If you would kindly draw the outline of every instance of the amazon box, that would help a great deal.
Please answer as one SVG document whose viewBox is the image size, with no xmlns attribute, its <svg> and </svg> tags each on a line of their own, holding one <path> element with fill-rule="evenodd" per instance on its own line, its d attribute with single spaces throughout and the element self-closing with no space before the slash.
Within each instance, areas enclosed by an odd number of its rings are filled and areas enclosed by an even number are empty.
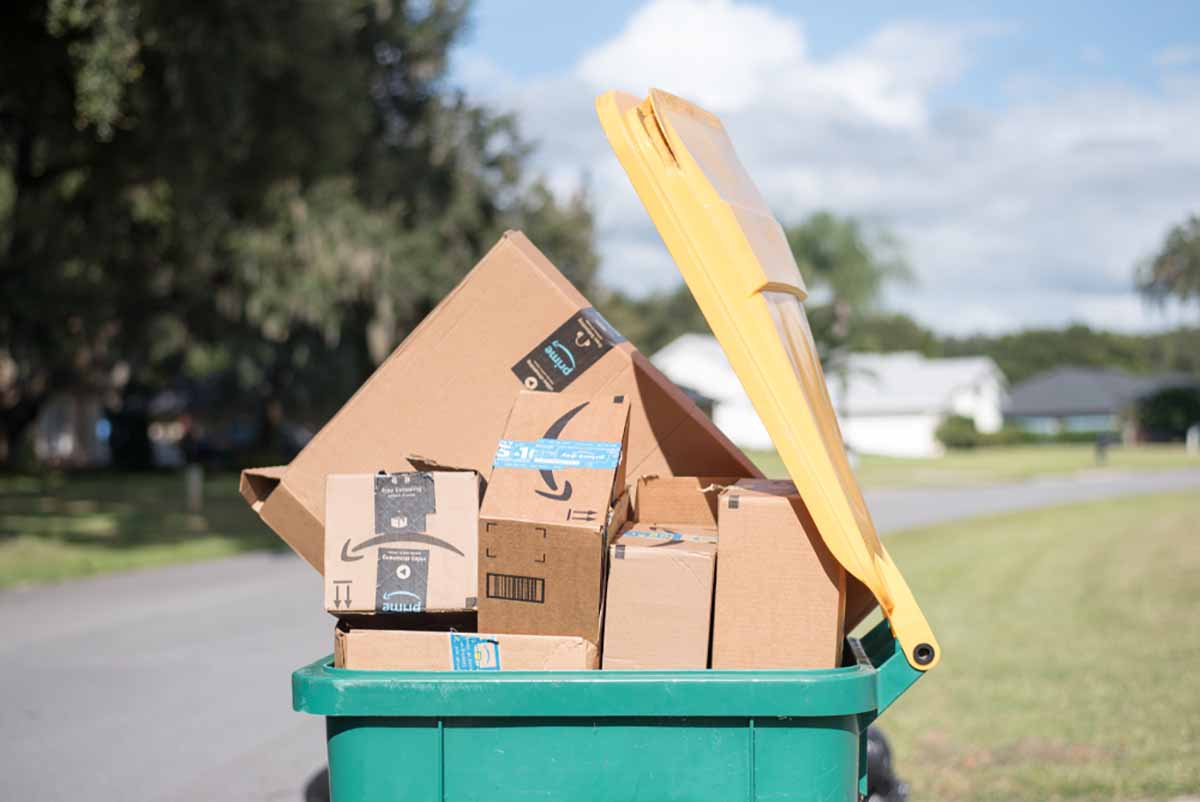
<svg viewBox="0 0 1200 802">
<path fill-rule="evenodd" d="M 325 608 L 336 615 L 444 612 L 476 608 L 480 479 L 474 471 L 419 471 L 415 472 L 329 475 L 327 482 L 327 508 L 325 596 Z"/>
<path fill-rule="evenodd" d="M 334 667 L 355 670 L 383 670 L 490 671 L 513 670 L 592 670 L 598 668 L 598 653 L 594 645 L 579 637 L 394 630 L 351 627 L 342 622 L 335 630 Z"/>
<path fill-rule="evenodd" d="M 640 523 L 627 524 L 610 548 L 603 642 L 603 668 L 608 669 L 704 669 L 708 665 L 714 577 L 717 555 L 717 527 L 687 524 L 665 525 Z"/>
<path fill-rule="evenodd" d="M 629 432 L 625 457 L 630 475 L 695 475 L 707 473 L 759 476 L 753 465 L 690 400 L 614 329 L 522 234 L 510 231 L 417 327 L 289 465 L 247 470 L 242 473 L 241 494 L 263 520 L 318 570 L 324 570 L 325 479 L 329 475 L 413 470 L 407 455 L 423 455 L 446 465 L 473 469 L 486 476 L 515 398 L 523 388 L 556 395 L 568 392 L 588 397 L 623 395 L 628 402 Z"/>
<path fill-rule="evenodd" d="M 832 668 L 840 665 L 847 584 L 845 571 L 828 551 L 792 482 L 744 479 L 721 491 L 718 507 L 718 533 L 720 541 L 720 558 L 716 574 L 712 662 L 713 669 Z"/>
<path fill-rule="evenodd" d="M 630 401 L 624 394 L 587 396 L 576 393 L 521 392 L 514 403 L 504 433 L 494 453 L 493 468 L 480 513 L 479 546 L 479 629 L 493 633 L 577 636 L 599 645 L 606 549 L 610 533 L 617 531 L 625 516 L 626 500 L 614 507 L 614 499 L 623 495 Z"/>
</svg>

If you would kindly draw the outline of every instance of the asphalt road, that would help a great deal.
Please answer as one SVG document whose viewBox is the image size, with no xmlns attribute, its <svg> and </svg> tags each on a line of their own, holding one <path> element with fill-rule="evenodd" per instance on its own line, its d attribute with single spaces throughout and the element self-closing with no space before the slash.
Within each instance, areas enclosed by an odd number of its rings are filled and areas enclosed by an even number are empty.
<svg viewBox="0 0 1200 802">
<path fill-rule="evenodd" d="M 0 719 L 0 787 L 6 800 L 173 800 L 320 800 L 324 759 L 323 720 L 291 712 L 289 674 L 295 668 L 330 651 L 332 619 L 322 611 L 319 578 L 297 557 L 255 554 L 225 560 L 132 573 L 0 593 Z M 995 512 L 1134 493 L 1200 488 L 1200 469 L 1159 473 L 1093 473 L 1014 484 L 950 489 L 878 490 L 867 495 L 878 525 L 886 532 Z"/>
</svg>

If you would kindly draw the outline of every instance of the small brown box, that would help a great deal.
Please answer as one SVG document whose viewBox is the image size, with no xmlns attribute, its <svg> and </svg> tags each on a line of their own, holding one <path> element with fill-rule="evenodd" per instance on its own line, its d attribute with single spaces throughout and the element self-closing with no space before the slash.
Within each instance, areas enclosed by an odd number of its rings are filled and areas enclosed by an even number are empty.
<svg viewBox="0 0 1200 802">
<path fill-rule="evenodd" d="M 605 608 L 603 663 L 605 669 L 705 669 L 708 664 L 714 574 L 717 557 L 717 528 L 693 524 L 662 525 L 639 523 L 626 525 L 611 548 Z"/>
<path fill-rule="evenodd" d="M 628 400 L 622 395 L 583 396 L 571 393 L 522 392 L 513 407 L 504 435 L 498 447 L 480 515 L 478 596 L 480 629 L 487 632 L 578 636 L 599 644 L 605 558 L 609 537 L 623 523 L 628 502 L 612 503 L 624 486 L 624 454 L 628 428 Z"/>
<path fill-rule="evenodd" d="M 327 483 L 325 606 L 334 615 L 416 613 L 475 609 L 476 600 L 480 479 L 474 471 L 433 471 L 396 473 L 329 475 Z"/>
<path fill-rule="evenodd" d="M 829 552 L 791 481 L 742 479 L 722 492 L 718 509 L 720 548 L 715 600 L 712 663 L 713 669 L 830 668 L 840 665 L 847 581 L 844 569 Z"/>
</svg>

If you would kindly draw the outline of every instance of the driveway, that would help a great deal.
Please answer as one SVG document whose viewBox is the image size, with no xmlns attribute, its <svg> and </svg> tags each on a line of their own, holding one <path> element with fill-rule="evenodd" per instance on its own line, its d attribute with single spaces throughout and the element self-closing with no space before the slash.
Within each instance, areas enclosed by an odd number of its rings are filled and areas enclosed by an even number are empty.
<svg viewBox="0 0 1200 802">
<path fill-rule="evenodd" d="M 254 555 L 0 593 L 0 658 L 5 664 L 0 690 L 0 767 L 6 799 L 52 800 L 299 800 L 319 797 L 324 757 L 323 720 L 291 712 L 289 674 L 293 669 L 329 652 L 333 619 L 321 611 L 321 583 L 309 567 L 291 555 Z M 1005 485 L 938 489 L 877 490 L 867 494 L 877 522 L 884 532 L 990 513 L 1070 501 L 1200 487 L 1200 469 L 1159 473 L 1093 473 Z"/>
</svg>

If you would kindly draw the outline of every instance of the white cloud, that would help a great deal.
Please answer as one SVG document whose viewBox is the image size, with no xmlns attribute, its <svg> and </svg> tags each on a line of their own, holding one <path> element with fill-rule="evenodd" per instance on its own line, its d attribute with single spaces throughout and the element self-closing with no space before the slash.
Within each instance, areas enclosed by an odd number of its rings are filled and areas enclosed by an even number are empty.
<svg viewBox="0 0 1200 802">
<path fill-rule="evenodd" d="M 801 22 L 762 7 L 721 0 L 654 0 L 633 15 L 619 35 L 589 52 L 562 74 L 508 88 L 493 66 L 473 69 L 488 79 L 475 91 L 520 111 L 526 130 L 540 142 L 539 165 L 564 189 L 588 175 L 596 204 L 604 279 L 625 289 L 661 288 L 678 282 L 677 273 L 602 135 L 591 104 L 600 91 L 615 88 L 641 93 L 653 85 L 687 97 L 720 114 L 747 167 L 784 222 L 822 207 L 886 225 L 901 236 L 921 283 L 892 292 L 891 304 L 938 328 L 956 332 L 1077 321 L 1132 329 L 1166 322 L 1143 306 L 1131 289 L 1133 264 L 1156 247 L 1167 227 L 1200 205 L 1200 82 L 1174 81 L 1158 92 L 1111 85 L 1057 91 L 1047 82 L 1000 109 L 939 106 L 937 92 L 958 82 L 970 67 L 972 49 L 1013 30 L 992 24 L 952 27 L 912 22 L 887 25 L 856 45 L 823 60 L 811 57 Z"/>
<path fill-rule="evenodd" d="M 594 87 L 607 88 L 613 85 L 639 86 L 648 76 L 679 94 L 690 97 L 719 113 L 735 112 L 761 96 L 804 61 L 804 35 L 798 24 L 765 8 L 735 4 L 726 0 L 659 0 L 641 7 L 618 36 L 582 57 L 577 74 Z"/>
<path fill-rule="evenodd" d="M 1187 67 L 1200 65 L 1200 46 L 1192 45 L 1179 45 L 1162 49 L 1153 55 L 1153 60 L 1156 66 L 1167 68 Z"/>
</svg>

